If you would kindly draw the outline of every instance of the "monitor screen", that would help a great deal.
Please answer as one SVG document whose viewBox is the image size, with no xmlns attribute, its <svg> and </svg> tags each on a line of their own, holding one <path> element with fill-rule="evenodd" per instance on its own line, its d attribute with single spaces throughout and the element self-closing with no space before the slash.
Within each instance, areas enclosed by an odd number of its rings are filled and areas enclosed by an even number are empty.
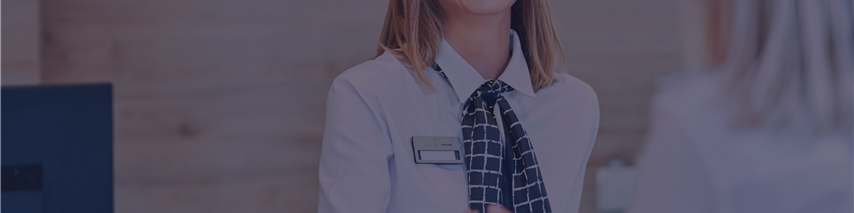
<svg viewBox="0 0 854 213">
<path fill-rule="evenodd" d="M 112 86 L 108 84 L 88 84 L 86 85 L 70 85 L 15 87 L 3 87 L 0 93 L 1 126 L 0 140 L 2 171 L 2 203 L 1 212 L 85 212 L 90 213 L 113 212 L 113 151 Z"/>
</svg>

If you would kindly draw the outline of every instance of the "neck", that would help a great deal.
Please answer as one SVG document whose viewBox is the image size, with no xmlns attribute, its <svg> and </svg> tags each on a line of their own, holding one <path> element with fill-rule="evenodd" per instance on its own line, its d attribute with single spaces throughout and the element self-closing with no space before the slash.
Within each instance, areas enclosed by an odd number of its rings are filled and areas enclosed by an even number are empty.
<svg viewBox="0 0 854 213">
<path fill-rule="evenodd" d="M 497 79 L 504 70 L 508 63 L 511 55 L 510 50 L 510 12 L 509 10 L 504 13 L 489 15 L 474 15 L 470 14 L 454 15 L 449 14 L 446 18 L 446 22 L 444 32 L 444 38 L 456 51 L 465 60 L 485 79 Z"/>
</svg>

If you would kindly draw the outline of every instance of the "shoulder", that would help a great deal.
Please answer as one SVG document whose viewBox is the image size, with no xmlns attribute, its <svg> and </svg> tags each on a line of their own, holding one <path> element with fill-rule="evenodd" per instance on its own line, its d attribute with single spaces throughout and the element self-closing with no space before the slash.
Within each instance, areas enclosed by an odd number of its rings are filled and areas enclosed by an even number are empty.
<svg viewBox="0 0 854 213">
<path fill-rule="evenodd" d="M 404 75 L 408 76 L 407 69 L 390 53 L 387 52 L 375 58 L 352 67 L 343 72 L 333 80 L 332 88 L 346 86 L 356 88 L 364 88 L 380 86 L 391 86 L 397 78 L 403 77 Z"/>
<path fill-rule="evenodd" d="M 652 98 L 652 107 L 674 112 L 687 111 L 712 111 L 720 105 L 723 101 L 722 91 L 724 86 L 720 75 L 707 71 L 682 71 L 674 73 L 663 75 L 656 79 L 655 92 Z"/>
<path fill-rule="evenodd" d="M 686 141 L 703 146 L 708 146 L 698 141 L 717 140 L 731 133 L 729 126 L 732 116 L 729 112 L 725 83 L 720 74 L 706 71 L 683 71 L 662 76 L 657 79 L 655 92 L 651 99 L 649 108 L 651 128 L 663 137 L 674 137 L 678 135 Z"/>
<path fill-rule="evenodd" d="M 561 122 L 575 123 L 582 126 L 587 126 L 591 127 L 590 131 L 596 132 L 598 127 L 600 116 L 599 101 L 596 93 L 591 86 L 579 79 L 564 73 L 558 73 L 555 77 L 559 80 L 551 85 L 536 92 L 536 96 L 528 101 L 528 106 L 530 111 L 548 112 L 546 116 L 551 116 L 551 118 L 541 118 L 546 120 L 551 119 L 565 120 Z"/>
<path fill-rule="evenodd" d="M 582 103 L 590 105 L 598 110 L 598 98 L 596 93 L 590 85 L 583 81 L 575 77 L 565 73 L 556 73 L 555 77 L 558 81 L 551 85 L 537 92 L 537 96 L 543 95 L 550 99 L 568 100 L 574 103 Z"/>
</svg>

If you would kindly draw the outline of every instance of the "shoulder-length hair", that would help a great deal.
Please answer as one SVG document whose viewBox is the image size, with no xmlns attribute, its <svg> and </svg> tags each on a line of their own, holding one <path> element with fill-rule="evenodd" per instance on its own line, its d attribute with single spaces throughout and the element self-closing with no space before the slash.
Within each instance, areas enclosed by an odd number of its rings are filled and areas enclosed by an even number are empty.
<svg viewBox="0 0 854 213">
<path fill-rule="evenodd" d="M 734 125 L 738 127 L 769 125 L 778 127 L 791 126 L 795 122 L 804 122 L 818 132 L 851 131 L 854 115 L 852 111 L 852 81 L 854 70 L 854 19 L 851 0 L 782 1 L 778 0 L 707 0 L 707 56 L 715 70 L 726 73 L 729 92 L 734 110 Z M 805 113 L 808 120 L 796 121 L 796 115 Z"/>
<path fill-rule="evenodd" d="M 402 62 L 415 71 L 420 81 L 427 86 L 430 90 L 434 89 L 433 85 L 429 82 L 423 70 L 432 65 L 437 58 L 443 34 L 444 12 L 438 2 L 434 0 L 390 0 L 377 51 L 377 57 L 385 51 L 391 52 Z M 564 55 L 562 50 L 552 22 L 552 14 L 547 0 L 518 0 L 511 6 L 511 28 L 515 30 L 520 40 L 523 53 L 528 65 L 533 87 L 535 91 L 545 88 L 556 82 L 554 72 L 563 72 L 564 66 Z"/>
</svg>

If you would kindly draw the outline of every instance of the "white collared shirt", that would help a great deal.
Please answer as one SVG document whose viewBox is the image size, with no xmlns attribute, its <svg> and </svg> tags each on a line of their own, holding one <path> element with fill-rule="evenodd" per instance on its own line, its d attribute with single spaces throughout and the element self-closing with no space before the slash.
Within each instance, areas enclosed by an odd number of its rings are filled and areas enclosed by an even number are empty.
<svg viewBox="0 0 854 213">
<path fill-rule="evenodd" d="M 326 119 L 319 173 L 320 191 L 319 212 L 401 212 L 458 213 L 468 209 L 467 184 L 463 165 L 415 164 L 411 142 L 412 136 L 445 136 L 462 137 L 460 121 L 465 100 L 486 80 L 443 40 L 437 62 L 448 77 L 447 81 L 431 68 L 423 70 L 436 91 L 431 91 L 420 83 L 414 71 L 408 69 L 389 52 L 347 70 L 334 80 L 328 97 Z M 535 93 L 531 84 L 530 77 L 518 37 L 511 30 L 512 55 L 507 67 L 499 78 L 516 90 L 503 94 L 531 139 L 538 161 L 553 212 L 577 212 L 582 190 L 584 173 L 598 130 L 599 117 L 598 100 L 595 93 L 589 85 L 567 74 L 557 74 L 558 82 Z"/>
<path fill-rule="evenodd" d="M 751 128 L 733 128 L 732 115 L 736 113 L 724 103 L 730 98 L 723 69 L 715 72 L 707 71 L 691 71 L 672 73 L 660 78 L 650 106 L 650 127 L 644 147 L 637 160 L 637 176 L 633 200 L 626 212 L 635 213 L 733 213 L 756 212 L 790 213 L 851 212 L 854 204 L 852 149 L 852 135 L 850 131 L 819 134 L 811 132 L 811 126 L 791 126 L 784 129 L 777 129 L 766 126 Z M 800 116 L 793 116 L 789 122 L 798 125 L 808 124 L 804 111 Z"/>
</svg>

